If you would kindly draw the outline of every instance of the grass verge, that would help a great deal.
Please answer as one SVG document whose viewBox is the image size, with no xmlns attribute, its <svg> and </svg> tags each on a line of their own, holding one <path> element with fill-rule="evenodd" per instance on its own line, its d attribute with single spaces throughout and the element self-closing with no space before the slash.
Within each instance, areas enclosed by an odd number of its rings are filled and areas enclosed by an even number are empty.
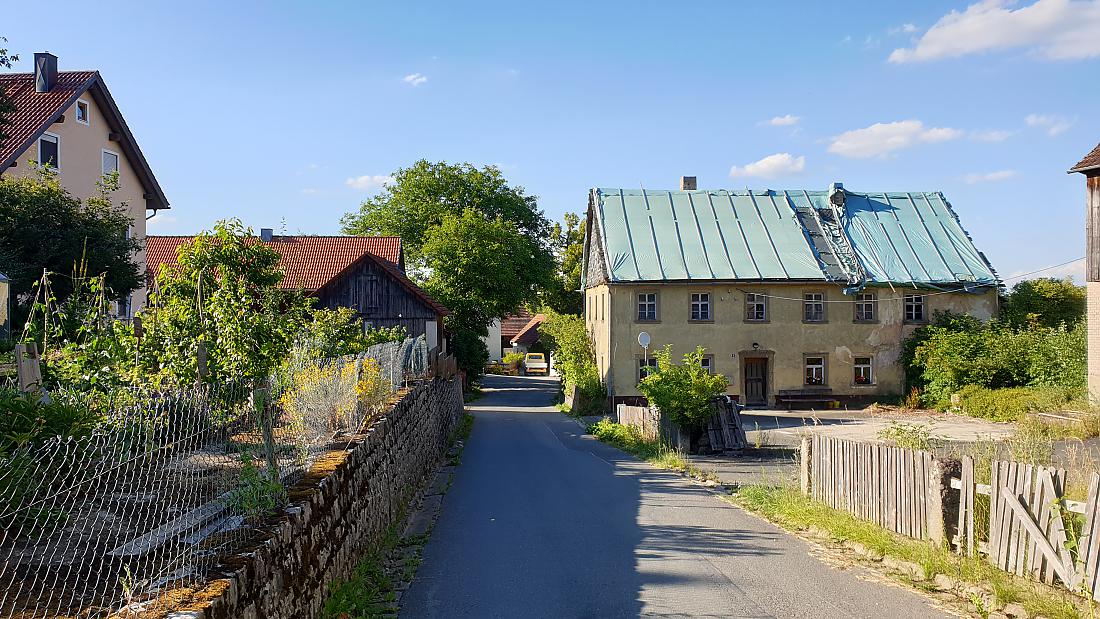
<svg viewBox="0 0 1100 619">
<path fill-rule="evenodd" d="M 660 441 L 647 438 L 635 427 L 616 423 L 605 417 L 588 428 L 588 432 L 601 441 L 616 447 L 662 469 L 673 470 L 701 481 L 719 481 L 715 472 L 704 470 L 692 464 L 683 453 Z"/>
<path fill-rule="evenodd" d="M 959 556 L 933 544 L 903 537 L 803 496 L 797 488 L 786 486 L 749 485 L 742 487 L 727 498 L 732 503 L 760 515 L 784 528 L 796 531 L 812 530 L 832 542 L 859 544 L 873 560 L 882 561 L 886 556 L 920 566 L 922 578 L 912 575 L 899 577 L 919 589 L 935 590 L 936 575 L 941 574 L 966 587 L 959 587 L 953 592 L 968 601 L 968 611 L 987 617 L 993 608 L 1002 608 L 1008 604 L 1018 604 L 1032 616 L 1048 617 L 1052 619 L 1075 619 L 1095 616 L 1095 604 L 1082 600 L 1068 592 L 1021 579 L 995 568 L 984 559 Z"/>
</svg>

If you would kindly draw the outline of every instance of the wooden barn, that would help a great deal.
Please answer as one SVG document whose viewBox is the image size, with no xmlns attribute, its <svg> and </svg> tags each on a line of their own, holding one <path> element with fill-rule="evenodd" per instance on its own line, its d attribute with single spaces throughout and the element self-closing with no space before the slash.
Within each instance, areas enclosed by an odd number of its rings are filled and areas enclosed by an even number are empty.
<svg viewBox="0 0 1100 619">
<path fill-rule="evenodd" d="M 265 228 L 257 240 L 280 252 L 280 265 L 286 275 L 281 285 L 288 289 L 301 289 L 317 299 L 317 306 L 327 308 L 348 307 L 354 309 L 366 324 L 376 327 L 404 326 L 411 338 L 426 334 L 429 350 L 444 343 L 443 318 L 449 311 L 414 284 L 405 274 L 401 239 L 396 237 L 312 236 L 277 236 Z M 148 236 L 145 242 L 149 275 L 157 273 L 162 264 L 175 265 L 179 245 L 194 238 L 190 236 Z"/>
</svg>

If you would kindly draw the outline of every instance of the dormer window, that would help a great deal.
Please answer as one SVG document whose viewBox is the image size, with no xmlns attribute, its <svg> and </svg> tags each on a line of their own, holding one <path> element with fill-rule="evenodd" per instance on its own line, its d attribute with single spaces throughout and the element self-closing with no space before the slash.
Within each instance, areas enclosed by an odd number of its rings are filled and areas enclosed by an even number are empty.
<svg viewBox="0 0 1100 619">
<path fill-rule="evenodd" d="M 59 136 L 47 133 L 45 133 L 38 139 L 38 164 L 44 166 L 48 165 L 55 169 L 60 169 L 59 154 Z"/>
<path fill-rule="evenodd" d="M 79 123 L 86 125 L 90 125 L 90 119 L 89 106 L 88 101 L 78 100 L 75 107 L 75 120 Z"/>
</svg>

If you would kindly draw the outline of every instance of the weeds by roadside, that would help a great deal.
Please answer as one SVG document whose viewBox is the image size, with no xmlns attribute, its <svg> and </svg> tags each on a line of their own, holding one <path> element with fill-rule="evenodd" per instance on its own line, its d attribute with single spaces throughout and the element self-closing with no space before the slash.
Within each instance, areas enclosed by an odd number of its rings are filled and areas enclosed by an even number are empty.
<svg viewBox="0 0 1100 619">
<path fill-rule="evenodd" d="M 942 444 L 943 440 L 932 435 L 933 428 L 931 424 L 910 423 L 891 420 L 888 426 L 877 432 L 877 437 L 883 440 L 891 442 L 898 447 L 905 449 L 929 450 Z"/>
<path fill-rule="evenodd" d="M 635 456 L 660 468 L 674 470 L 700 481 L 712 481 L 716 483 L 720 480 L 714 471 L 706 471 L 690 463 L 684 453 L 658 440 L 647 438 L 635 427 L 616 423 L 605 417 L 588 428 L 588 432 L 598 439 Z"/>
<path fill-rule="evenodd" d="M 921 573 L 900 576 L 904 580 L 921 589 L 936 589 L 942 575 L 953 584 L 954 593 L 963 600 L 970 602 L 969 611 L 980 615 L 1012 603 L 1020 604 L 1031 616 L 1041 616 L 1053 619 L 1076 619 L 1093 616 L 1094 609 L 1067 592 L 1017 578 L 995 568 L 984 559 L 958 556 L 941 547 L 896 535 L 882 528 L 816 502 L 802 494 L 797 488 L 786 486 L 748 485 L 726 498 L 732 503 L 760 515 L 784 528 L 796 531 L 812 531 L 827 541 L 850 546 L 858 545 L 872 561 L 887 563 L 886 557 L 918 565 Z"/>
</svg>

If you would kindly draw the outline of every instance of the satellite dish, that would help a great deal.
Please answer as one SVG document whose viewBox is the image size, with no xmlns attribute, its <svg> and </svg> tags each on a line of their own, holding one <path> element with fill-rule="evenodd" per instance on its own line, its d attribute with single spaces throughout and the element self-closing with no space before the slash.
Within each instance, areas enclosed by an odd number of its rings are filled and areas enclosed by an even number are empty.
<svg viewBox="0 0 1100 619">
<path fill-rule="evenodd" d="M 647 332 L 643 331 L 638 334 L 638 342 L 643 348 L 647 348 L 651 342 L 651 337 Z"/>
</svg>

